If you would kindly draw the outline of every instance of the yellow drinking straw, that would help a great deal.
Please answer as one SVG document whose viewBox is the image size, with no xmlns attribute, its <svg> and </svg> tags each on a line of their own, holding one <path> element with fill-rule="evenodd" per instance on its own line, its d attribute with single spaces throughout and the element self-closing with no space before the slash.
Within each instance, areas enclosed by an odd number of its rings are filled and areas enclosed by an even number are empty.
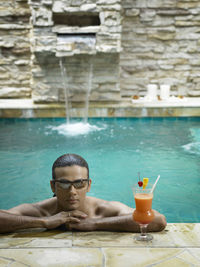
<svg viewBox="0 0 200 267">
<path fill-rule="evenodd" d="M 149 179 L 150 178 L 143 178 L 143 189 L 145 189 L 148 183 Z"/>
</svg>

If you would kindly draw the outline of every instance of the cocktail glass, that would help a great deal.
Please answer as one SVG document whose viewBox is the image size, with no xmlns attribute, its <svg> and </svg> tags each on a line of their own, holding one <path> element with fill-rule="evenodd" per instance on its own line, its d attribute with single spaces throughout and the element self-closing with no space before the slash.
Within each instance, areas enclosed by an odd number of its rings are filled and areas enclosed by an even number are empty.
<svg viewBox="0 0 200 267">
<path fill-rule="evenodd" d="M 149 241 L 153 239 L 152 235 L 147 233 L 147 227 L 149 223 L 153 221 L 154 217 L 154 213 L 152 209 L 152 199 L 153 201 L 152 185 L 148 184 L 145 189 L 137 185 L 133 186 L 133 191 L 135 202 L 136 208 L 133 213 L 133 220 L 139 224 L 140 228 L 140 235 L 136 235 L 136 237 L 135 237 L 137 241 Z"/>
</svg>

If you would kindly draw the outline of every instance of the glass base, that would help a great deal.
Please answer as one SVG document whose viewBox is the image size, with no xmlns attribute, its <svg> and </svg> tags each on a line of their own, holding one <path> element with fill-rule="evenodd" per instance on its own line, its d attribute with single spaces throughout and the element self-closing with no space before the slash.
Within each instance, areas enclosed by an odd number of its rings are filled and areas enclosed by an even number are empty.
<svg viewBox="0 0 200 267">
<path fill-rule="evenodd" d="M 154 237 L 150 234 L 139 234 L 141 235 L 136 235 L 135 238 L 137 241 L 151 241 L 153 238 Z"/>
<path fill-rule="evenodd" d="M 148 224 L 139 224 L 140 228 L 140 235 L 138 235 L 134 238 L 138 241 L 150 241 L 154 238 L 153 237 L 151 234 L 147 233 L 147 230 Z"/>
</svg>

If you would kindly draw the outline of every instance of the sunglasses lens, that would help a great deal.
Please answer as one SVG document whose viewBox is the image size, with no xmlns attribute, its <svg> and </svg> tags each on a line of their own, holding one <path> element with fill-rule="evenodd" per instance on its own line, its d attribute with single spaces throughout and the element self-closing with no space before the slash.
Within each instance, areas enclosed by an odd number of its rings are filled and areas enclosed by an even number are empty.
<svg viewBox="0 0 200 267">
<path fill-rule="evenodd" d="M 64 189 L 69 189 L 69 188 L 71 184 L 69 183 L 59 183 L 60 187 Z"/>
<path fill-rule="evenodd" d="M 86 181 L 79 181 L 81 182 L 76 182 L 73 184 L 76 189 L 79 189 L 84 187 L 86 183 L 84 182 Z"/>
</svg>

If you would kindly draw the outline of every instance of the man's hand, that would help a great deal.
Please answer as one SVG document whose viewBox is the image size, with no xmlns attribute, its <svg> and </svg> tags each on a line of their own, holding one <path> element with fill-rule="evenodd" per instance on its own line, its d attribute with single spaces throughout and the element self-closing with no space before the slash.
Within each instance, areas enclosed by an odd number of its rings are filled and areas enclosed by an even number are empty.
<svg viewBox="0 0 200 267">
<path fill-rule="evenodd" d="M 80 211 L 71 211 L 69 212 L 61 212 L 55 215 L 48 217 L 44 217 L 44 222 L 45 228 L 50 229 L 52 229 L 58 227 L 63 224 L 65 224 L 67 227 L 68 229 L 68 225 L 71 223 L 75 224 L 80 222 L 80 219 L 84 219 L 88 216 L 86 214 Z"/>
<path fill-rule="evenodd" d="M 72 230 L 72 229 L 82 231 L 93 231 L 97 230 L 96 227 L 96 220 L 98 219 L 86 219 L 82 220 L 78 221 L 80 222 L 72 223 L 74 222 L 70 223 L 69 224 L 69 229 Z"/>
</svg>

